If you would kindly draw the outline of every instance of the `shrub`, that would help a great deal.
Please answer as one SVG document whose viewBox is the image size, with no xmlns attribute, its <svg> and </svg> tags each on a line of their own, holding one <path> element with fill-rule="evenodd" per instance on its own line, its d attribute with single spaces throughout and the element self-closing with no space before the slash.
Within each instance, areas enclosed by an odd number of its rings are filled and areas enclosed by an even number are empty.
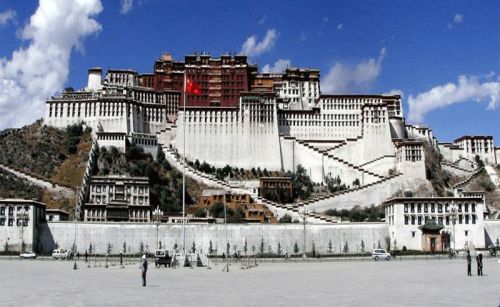
<svg viewBox="0 0 500 307">
<path fill-rule="evenodd" d="M 279 219 L 279 223 L 290 223 L 292 222 L 292 218 L 289 214 L 285 214 L 284 216 Z"/>
</svg>

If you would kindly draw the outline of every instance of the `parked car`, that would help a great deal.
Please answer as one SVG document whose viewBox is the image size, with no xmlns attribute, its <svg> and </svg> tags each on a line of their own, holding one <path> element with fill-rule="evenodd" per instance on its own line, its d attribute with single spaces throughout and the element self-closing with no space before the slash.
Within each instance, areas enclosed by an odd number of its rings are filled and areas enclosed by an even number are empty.
<svg viewBox="0 0 500 307">
<path fill-rule="evenodd" d="M 391 260 L 391 256 L 389 253 L 382 249 L 373 249 L 371 258 L 377 261 L 379 259 Z"/>
<path fill-rule="evenodd" d="M 20 256 L 21 259 L 35 259 L 37 255 L 35 254 L 37 253 L 31 252 L 24 252 L 26 253 L 21 253 Z"/>
<path fill-rule="evenodd" d="M 163 249 L 159 249 L 155 251 L 155 266 L 158 267 L 162 265 L 163 265 L 166 267 L 171 265 L 172 257 L 170 256 L 169 255 L 167 250 Z"/>
<path fill-rule="evenodd" d="M 70 256 L 70 252 L 64 249 L 54 249 L 52 253 L 52 259 L 56 260 L 57 259 L 68 259 Z"/>
</svg>

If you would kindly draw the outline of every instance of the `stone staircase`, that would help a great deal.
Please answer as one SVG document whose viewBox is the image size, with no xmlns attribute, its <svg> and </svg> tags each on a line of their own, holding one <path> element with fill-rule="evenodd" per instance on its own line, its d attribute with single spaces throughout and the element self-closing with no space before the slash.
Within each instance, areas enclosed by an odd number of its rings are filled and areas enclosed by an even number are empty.
<svg viewBox="0 0 500 307">
<path fill-rule="evenodd" d="M 453 185 L 453 191 L 455 191 L 460 188 L 462 188 L 468 184 L 481 173 L 484 169 L 484 167 L 479 169 L 478 169 L 471 174 L 463 180 Z"/>
<path fill-rule="evenodd" d="M 362 191 L 373 186 L 380 185 L 392 179 L 403 175 L 400 173 L 398 174 L 392 175 L 371 183 L 365 185 L 350 189 L 336 192 L 314 198 L 308 200 L 303 202 L 293 204 L 298 207 L 306 207 L 320 201 L 330 200 L 341 195 L 350 194 L 357 192 Z"/>
<path fill-rule="evenodd" d="M 353 170 L 360 172 L 379 179 L 383 179 L 385 177 L 378 174 L 376 174 L 361 167 L 353 164 L 347 161 L 337 157 L 330 153 L 323 151 L 320 150 L 314 146 L 304 141 L 300 140 L 295 140 L 297 143 L 303 146 L 320 154 L 329 159 L 333 160 L 342 164 Z"/>
</svg>

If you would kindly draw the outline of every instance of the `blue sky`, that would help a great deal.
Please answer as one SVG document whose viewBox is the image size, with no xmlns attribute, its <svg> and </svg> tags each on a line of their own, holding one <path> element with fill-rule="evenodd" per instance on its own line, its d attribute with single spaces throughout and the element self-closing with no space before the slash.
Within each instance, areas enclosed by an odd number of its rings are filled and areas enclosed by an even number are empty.
<svg viewBox="0 0 500 307">
<path fill-rule="evenodd" d="M 16 100 L 16 93 L 29 93 L 29 80 L 48 83 L 42 89 L 42 94 L 22 94 L 18 100 L 42 100 L 66 86 L 85 87 L 87 68 L 94 66 L 109 68 L 131 68 L 141 72 L 151 72 L 154 60 L 166 51 L 171 52 L 177 60 L 194 51 L 205 51 L 217 56 L 224 52 L 240 53 L 245 43 L 252 62 L 258 63 L 260 68 L 278 69 L 287 66 L 312 67 L 321 69 L 323 92 L 375 93 L 402 92 L 404 96 L 404 108 L 407 120 L 430 125 L 440 141 L 448 141 L 465 134 L 489 134 L 495 137 L 496 144 L 500 146 L 500 56 L 500 1 L 240 1 L 80 0 L 11 1 L 0 0 L 0 59 L 0 81 L 4 80 L 3 89 L 0 82 L 0 119 L 15 126 L 25 122 L 10 111 L 17 110 L 40 117 L 39 102 L 22 107 Z M 59 52 L 68 54 L 67 60 L 62 56 L 42 65 L 16 64 L 12 56 L 14 51 L 27 50 L 33 44 L 49 49 L 56 43 Z M 70 22 L 59 22 L 53 27 L 60 28 L 69 24 L 68 29 L 52 36 L 51 26 L 31 27 L 30 16 L 43 7 L 49 8 L 41 18 L 52 24 L 52 11 L 60 9 L 62 13 L 57 20 L 67 17 Z M 43 66 L 52 67 L 63 76 L 46 77 L 43 72 L 33 77 L 26 70 Z M 80 3 L 72 7 L 59 8 L 57 3 Z M 30 59 L 30 53 L 26 52 L 24 59 Z"/>
</svg>

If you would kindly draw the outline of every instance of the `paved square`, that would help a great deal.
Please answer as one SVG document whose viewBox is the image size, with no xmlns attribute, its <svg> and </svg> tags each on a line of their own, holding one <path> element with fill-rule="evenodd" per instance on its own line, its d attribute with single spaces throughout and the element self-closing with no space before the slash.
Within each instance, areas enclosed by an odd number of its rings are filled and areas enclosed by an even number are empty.
<svg viewBox="0 0 500 307">
<path fill-rule="evenodd" d="M 141 287 L 139 264 L 122 269 L 116 266 L 105 268 L 88 268 L 82 263 L 77 271 L 72 270 L 73 263 L 65 261 L 38 261 L 0 260 L 1 279 L 0 284 L 0 306 L 118 306 L 128 305 L 141 306 L 344 306 L 500 306 L 500 263 L 495 259 L 484 259 L 484 277 L 475 276 L 476 268 L 473 261 L 473 277 L 467 277 L 465 260 L 450 260 L 359 261 L 344 262 L 260 264 L 257 268 L 243 270 L 236 264 L 231 265 L 229 273 L 222 272 L 222 265 L 213 266 L 211 270 L 205 268 L 185 269 L 157 269 L 150 263 L 147 288 Z"/>
</svg>

